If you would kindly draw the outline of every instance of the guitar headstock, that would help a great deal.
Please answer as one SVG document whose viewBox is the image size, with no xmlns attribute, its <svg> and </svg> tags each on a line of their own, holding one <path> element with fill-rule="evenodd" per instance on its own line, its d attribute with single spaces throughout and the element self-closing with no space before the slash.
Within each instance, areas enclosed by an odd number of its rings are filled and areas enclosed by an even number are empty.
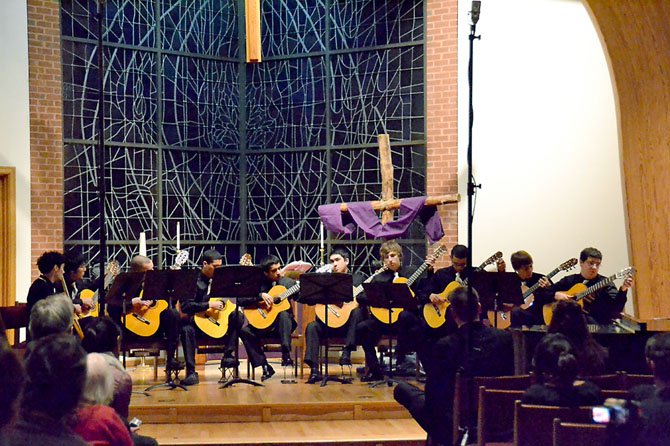
<svg viewBox="0 0 670 446">
<path fill-rule="evenodd" d="M 573 258 L 569 260 L 564 262 L 559 266 L 559 270 L 563 271 L 567 271 L 571 269 L 575 266 L 577 265 L 578 261 L 576 258 Z"/>
<path fill-rule="evenodd" d="M 433 251 L 434 252 L 430 255 L 436 259 L 436 260 L 446 252 L 447 248 L 445 245 L 441 244 Z"/>
<path fill-rule="evenodd" d="M 501 251 L 498 251 L 487 259 L 481 264 L 479 268 L 483 268 L 499 260 L 503 255 Z"/>
<path fill-rule="evenodd" d="M 252 258 L 251 254 L 247 253 L 246 253 L 244 254 L 243 254 L 239 262 L 240 265 L 245 266 L 253 266 Z"/>
<path fill-rule="evenodd" d="M 184 250 L 179 250 L 176 255 L 172 267 L 171 265 L 171 269 L 180 269 L 188 260 L 189 256 L 188 251 Z"/>
<path fill-rule="evenodd" d="M 105 275 L 107 276 L 108 275 L 113 277 L 117 276 L 120 272 L 121 267 L 120 266 L 119 262 L 115 260 L 112 260 L 112 261 L 108 263 L 106 267 L 106 271 Z"/>
<path fill-rule="evenodd" d="M 635 274 L 635 268 L 633 267 L 628 267 L 623 269 L 615 275 L 617 279 L 625 279 L 631 277 Z"/>
</svg>

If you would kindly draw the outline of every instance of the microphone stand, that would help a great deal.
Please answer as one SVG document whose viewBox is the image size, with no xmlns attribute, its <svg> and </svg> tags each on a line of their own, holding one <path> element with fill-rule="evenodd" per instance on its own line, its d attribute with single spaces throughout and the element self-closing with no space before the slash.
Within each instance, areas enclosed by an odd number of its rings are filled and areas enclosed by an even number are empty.
<svg viewBox="0 0 670 446">
<path fill-rule="evenodd" d="M 472 242 L 473 238 L 473 232 L 472 225 L 474 217 L 473 203 L 477 188 L 481 188 L 481 184 L 476 184 L 472 173 L 473 161 L 473 123 L 474 119 L 473 102 L 473 76 L 474 40 L 482 37 L 476 35 L 476 24 L 479 19 L 479 14 L 480 2 L 473 0 L 471 15 L 472 19 L 472 23 L 470 27 L 469 42 L 468 85 L 469 83 L 469 115 L 468 138 L 467 160 L 468 168 L 468 180 L 467 187 L 468 203 L 467 222 L 468 240 L 467 244 L 468 254 L 468 262 L 471 263 L 473 250 Z M 472 286 L 471 281 L 468 281 L 468 293 L 469 299 L 472 295 Z"/>
</svg>

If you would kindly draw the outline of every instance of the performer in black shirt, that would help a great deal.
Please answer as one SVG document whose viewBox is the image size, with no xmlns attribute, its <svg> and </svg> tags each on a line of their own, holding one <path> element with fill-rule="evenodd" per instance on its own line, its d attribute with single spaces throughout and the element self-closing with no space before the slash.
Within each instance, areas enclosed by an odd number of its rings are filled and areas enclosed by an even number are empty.
<svg viewBox="0 0 670 446">
<path fill-rule="evenodd" d="M 361 308 L 354 308 L 351 312 L 347 321 L 344 325 L 338 328 L 330 328 L 326 326 L 324 322 L 318 319 L 307 325 L 305 332 L 306 349 L 304 361 L 312 369 L 307 383 L 312 384 L 323 379 L 319 372 L 318 353 L 321 338 L 327 333 L 328 337 L 337 336 L 344 336 L 346 340 L 345 345 L 342 350 L 340 360 L 340 365 L 351 365 L 350 353 L 356 349 L 356 324 L 363 319 L 363 312 Z M 350 257 L 348 252 L 342 249 L 335 249 L 330 256 L 330 260 L 334 273 L 338 273 L 349 274 Z M 360 274 L 352 274 L 353 286 L 359 286 L 364 280 Z M 332 321 L 332 314 L 329 320 Z"/>
<path fill-rule="evenodd" d="M 512 254 L 511 259 L 512 266 L 521 281 L 522 287 L 532 288 L 538 281 L 541 285 L 533 294 L 533 300 L 529 308 L 524 309 L 520 307 L 516 307 L 511 310 L 511 326 L 516 327 L 538 325 L 543 325 L 544 323 L 542 312 L 542 306 L 553 301 L 553 295 L 550 288 L 553 283 L 542 274 L 533 271 L 533 260 L 530 254 L 525 251 L 518 251 Z"/>
<path fill-rule="evenodd" d="M 611 284 L 600 289 L 594 294 L 593 298 L 584 298 L 584 310 L 590 323 L 609 324 L 617 317 L 624 308 L 627 298 L 627 290 L 633 286 L 633 279 L 629 276 L 618 289 Z M 607 278 L 598 274 L 602 259 L 602 254 L 597 248 L 584 248 L 580 254 L 580 273 L 564 277 L 552 287 L 555 300 L 568 300 L 572 297 L 564 292 L 577 284 L 583 284 L 589 287 Z"/>
<path fill-rule="evenodd" d="M 282 366 L 288 367 L 294 365 L 291 356 L 291 334 L 297 326 L 291 306 L 289 310 L 279 312 L 274 322 L 267 328 L 259 329 L 251 325 L 252 321 L 239 332 L 253 368 L 261 366 L 263 371 L 261 379 L 263 381 L 270 378 L 276 372 L 268 363 L 260 342 L 261 338 L 269 336 L 279 337 L 282 351 Z M 280 271 L 281 265 L 280 259 L 273 255 L 267 255 L 259 264 L 265 276 L 261 288 L 261 295 L 257 298 L 247 299 L 238 298 L 238 303 L 243 306 L 258 305 L 262 308 L 270 308 L 274 303 L 274 297 L 267 293 L 276 285 L 284 286 L 288 291 L 295 284 L 295 280 L 282 276 Z M 288 299 L 292 299 L 297 295 L 293 293 Z"/>
<path fill-rule="evenodd" d="M 44 252 L 38 259 L 36 263 L 41 274 L 30 286 L 27 297 L 27 306 L 29 312 L 37 301 L 62 291 L 62 287 L 61 282 L 63 278 L 64 272 L 65 257 L 61 253 L 54 251 Z"/>
<path fill-rule="evenodd" d="M 215 269 L 222 266 L 222 256 L 217 250 L 208 250 L 203 253 L 201 273 L 197 280 L 195 298 L 180 302 L 181 311 L 189 316 L 187 321 L 181 324 L 181 337 L 187 376 L 180 383 L 187 386 L 199 383 L 198 375 L 195 370 L 196 328 L 193 315 L 206 311 L 210 308 L 223 311 L 225 305 L 232 305 L 232 303 L 216 300 L 210 301 L 210 288 Z M 234 355 L 236 344 L 238 338 L 237 333 L 244 323 L 243 313 L 236 316 L 234 311 L 228 315 L 228 331 L 224 336 L 227 341 L 224 353 L 221 362 L 221 368 L 229 368 L 237 365 Z"/>
<path fill-rule="evenodd" d="M 420 326 L 417 307 L 414 311 L 407 310 L 401 311 L 396 322 L 391 324 L 385 324 L 372 317 L 357 324 L 356 336 L 364 350 L 367 369 L 367 374 L 360 379 L 364 382 L 376 381 L 384 378 L 376 354 L 375 348 L 382 335 L 392 333 L 398 337 L 398 342 L 396 348 L 396 359 L 395 364 L 401 365 L 405 360 L 406 354 L 415 350 L 412 346 L 413 340 L 420 336 Z M 409 278 L 416 269 L 402 266 L 402 248 L 395 240 L 390 240 L 383 243 L 380 248 L 380 256 L 387 270 L 374 277 L 373 282 L 392 282 L 397 277 Z"/>
</svg>

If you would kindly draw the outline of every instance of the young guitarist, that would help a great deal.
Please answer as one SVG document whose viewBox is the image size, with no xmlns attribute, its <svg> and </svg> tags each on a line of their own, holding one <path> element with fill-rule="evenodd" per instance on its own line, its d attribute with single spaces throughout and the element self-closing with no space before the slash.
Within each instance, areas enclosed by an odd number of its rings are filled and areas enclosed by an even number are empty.
<svg viewBox="0 0 670 446">
<path fill-rule="evenodd" d="M 359 322 L 356 327 L 356 337 L 364 349 L 367 374 L 361 378 L 362 382 L 380 381 L 384 377 L 376 353 L 375 348 L 383 334 L 392 334 L 397 337 L 396 356 L 395 364 L 402 366 L 405 361 L 407 354 L 415 350 L 412 346 L 419 333 L 420 327 L 417 307 L 414 311 L 404 310 L 400 312 L 396 322 L 390 323 L 384 323 L 374 317 Z M 409 278 L 415 272 L 415 268 L 402 266 L 402 247 L 394 240 L 390 240 L 383 243 L 380 247 L 380 257 L 387 269 L 373 278 L 373 283 L 393 282 L 397 278 Z"/>
<path fill-rule="evenodd" d="M 160 312 L 160 321 L 158 331 L 155 336 L 163 336 L 167 339 L 166 353 L 167 351 L 166 369 L 169 371 L 175 371 L 184 367 L 176 358 L 175 354 L 178 346 L 179 314 L 178 310 L 169 307 Z M 107 311 L 114 322 L 121 327 L 123 331 L 123 336 L 137 336 L 126 328 L 123 323 L 122 312 L 123 314 L 123 301 L 118 300 L 107 302 Z M 130 268 L 130 272 L 145 273 L 154 269 L 154 265 L 151 259 L 145 256 L 137 255 L 131 259 Z M 138 307 L 150 307 L 155 303 L 150 300 L 145 300 L 138 296 L 132 298 L 130 308 L 126 308 L 126 312 L 132 312 L 132 309 Z"/>
<path fill-rule="evenodd" d="M 521 307 L 516 307 L 511 310 L 510 322 L 512 327 L 516 327 L 538 325 L 543 325 L 544 323 L 542 311 L 543 305 L 553 301 L 553 295 L 550 289 L 552 282 L 544 275 L 533 271 L 533 260 L 530 254 L 525 251 L 517 251 L 511 255 L 511 263 L 514 270 L 518 275 L 522 285 L 530 288 L 538 284 L 539 286 L 533 293 L 534 298 L 531 306 L 525 309 Z"/>
<path fill-rule="evenodd" d="M 199 377 L 195 370 L 196 330 L 194 319 L 194 314 L 204 312 L 211 308 L 215 310 L 224 310 L 224 305 L 232 305 L 231 303 L 219 300 L 210 300 L 210 287 L 215 270 L 222 266 L 222 254 L 215 250 L 208 250 L 203 253 L 201 264 L 201 272 L 196 284 L 196 293 L 193 299 L 180 301 L 181 311 L 189 316 L 188 321 L 182 322 L 181 331 L 181 338 L 186 369 L 186 378 L 180 382 L 185 386 L 199 384 Z M 228 329 L 225 335 L 227 343 L 221 362 L 221 368 L 235 367 L 237 363 L 234 357 L 236 342 L 238 338 L 237 333 L 244 323 L 244 316 L 240 313 L 236 319 L 234 311 L 228 315 Z M 234 325 L 237 319 L 238 324 Z"/>
<path fill-rule="evenodd" d="M 627 300 L 627 292 L 633 285 L 633 277 L 627 277 L 619 289 L 610 284 L 600 289 L 591 296 L 584 298 L 584 310 L 587 314 L 588 323 L 610 324 L 613 319 L 617 318 L 624 307 Z M 580 273 L 564 277 L 551 288 L 555 292 L 554 297 L 556 301 L 572 299 L 571 295 L 567 293 L 574 285 L 583 284 L 589 287 L 607 278 L 599 274 L 599 270 L 602 260 L 602 254 L 598 249 L 590 247 L 582 250 L 579 258 Z"/>
<path fill-rule="evenodd" d="M 274 375 L 275 371 L 268 363 L 260 342 L 261 338 L 271 336 L 280 338 L 282 353 L 282 366 L 292 366 L 293 362 L 291 358 L 291 333 L 298 327 L 290 305 L 288 310 L 277 313 L 276 318 L 267 328 L 257 328 L 252 325 L 253 320 L 249 319 L 249 324 L 240 330 L 240 335 L 253 368 L 261 366 L 263 372 L 261 380 L 265 381 Z M 257 307 L 252 310 L 262 313 L 271 309 L 275 303 L 276 296 L 273 290 L 277 286 L 284 287 L 287 291 L 297 283 L 293 280 L 282 276 L 280 259 L 273 255 L 269 255 L 261 260 L 259 265 L 264 274 L 264 278 L 261 288 L 261 292 L 258 298 L 253 298 L 252 302 L 246 302 L 247 299 L 238 299 L 239 305 Z M 290 295 L 286 296 L 288 300 L 296 296 L 298 288 Z"/>
<path fill-rule="evenodd" d="M 323 321 L 317 318 L 316 320 L 307 325 L 305 333 L 306 348 L 304 361 L 311 369 L 310 375 L 306 383 L 313 384 L 319 381 L 323 378 L 319 372 L 319 366 L 318 357 L 320 342 L 321 338 L 327 333 L 328 337 L 341 336 L 345 337 L 345 345 L 342 350 L 340 360 L 340 365 L 351 365 L 350 353 L 356 349 L 356 339 L 355 335 L 357 323 L 363 319 L 363 310 L 358 307 L 352 310 L 345 324 L 337 328 L 327 327 Z M 329 257 L 333 273 L 349 274 L 350 257 L 348 252 L 342 249 L 335 249 Z M 359 273 L 353 273 L 352 278 L 354 287 L 358 286 L 363 283 L 364 279 Z M 337 316 L 329 314 L 329 322 Z M 337 310 L 337 306 L 332 307 Z"/>
<path fill-rule="evenodd" d="M 104 281 L 104 275 L 95 280 L 85 278 L 85 274 L 87 270 L 87 264 L 86 260 L 83 256 L 71 254 L 66 256 L 66 260 L 64 268 L 64 278 L 68 294 L 71 298 L 74 306 L 75 315 L 79 316 L 86 312 L 91 310 L 94 304 L 91 298 L 82 299 L 80 295 L 81 291 L 85 289 L 89 289 L 94 291 L 101 287 Z M 93 322 L 93 318 L 84 318 L 79 321 L 83 329 Z"/>
</svg>

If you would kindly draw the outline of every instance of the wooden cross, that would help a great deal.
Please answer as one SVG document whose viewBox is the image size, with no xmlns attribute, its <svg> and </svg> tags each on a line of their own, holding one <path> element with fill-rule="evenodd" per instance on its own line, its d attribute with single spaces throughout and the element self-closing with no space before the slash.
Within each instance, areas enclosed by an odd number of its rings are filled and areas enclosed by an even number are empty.
<svg viewBox="0 0 670 446">
<path fill-rule="evenodd" d="M 382 211 L 382 224 L 386 224 L 393 219 L 393 209 L 399 209 L 402 199 L 394 199 L 394 190 L 393 183 L 394 179 L 389 136 L 388 134 L 379 134 L 378 139 L 380 154 L 380 166 L 382 181 L 382 191 L 381 200 L 371 202 L 372 208 L 377 211 Z M 448 195 L 430 196 L 427 197 L 424 206 L 435 206 L 450 203 L 457 203 L 460 197 L 459 194 L 446 194 Z M 348 209 L 346 203 L 341 203 L 341 211 L 345 213 Z"/>
<path fill-rule="evenodd" d="M 245 19 L 246 41 L 246 59 L 247 63 L 253 62 L 256 63 L 261 62 L 262 58 L 261 37 L 261 13 L 260 0 L 245 0 Z"/>
</svg>

